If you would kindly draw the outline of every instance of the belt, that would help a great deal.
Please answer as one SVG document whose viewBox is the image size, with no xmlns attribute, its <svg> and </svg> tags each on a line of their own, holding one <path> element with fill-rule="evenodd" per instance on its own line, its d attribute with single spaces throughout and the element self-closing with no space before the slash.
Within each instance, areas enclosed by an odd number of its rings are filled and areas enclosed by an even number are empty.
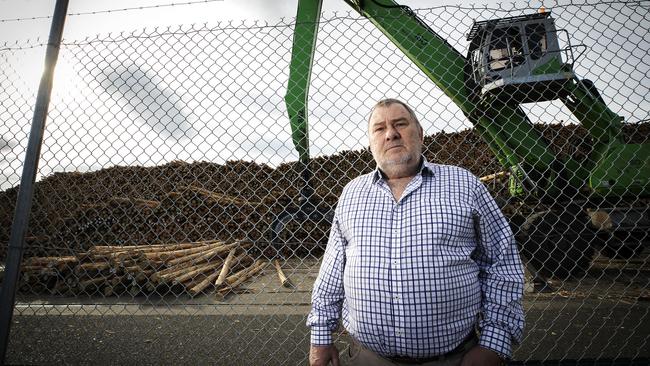
<svg viewBox="0 0 650 366">
<path fill-rule="evenodd" d="M 427 363 L 432 362 L 440 362 L 463 353 L 467 351 L 476 344 L 478 338 L 475 332 L 473 330 L 457 347 L 450 351 L 444 354 L 440 355 L 423 358 L 414 358 L 406 356 L 398 356 L 384 357 L 387 359 L 394 362 L 405 364 L 414 364 L 414 365 Z"/>
</svg>

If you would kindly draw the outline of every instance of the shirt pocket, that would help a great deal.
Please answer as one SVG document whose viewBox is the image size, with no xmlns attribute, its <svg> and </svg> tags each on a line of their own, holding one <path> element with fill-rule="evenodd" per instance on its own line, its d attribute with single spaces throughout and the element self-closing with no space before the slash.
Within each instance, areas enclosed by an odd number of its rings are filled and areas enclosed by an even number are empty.
<svg viewBox="0 0 650 366">
<path fill-rule="evenodd" d="M 441 199 L 434 199 L 428 198 L 420 201 L 420 207 L 417 214 L 413 215 L 414 227 L 419 227 L 419 235 L 427 242 L 436 246 L 448 246 L 452 247 L 465 246 L 471 247 L 475 245 L 474 242 L 475 235 L 474 224 L 474 216 L 472 207 L 465 203 Z"/>
</svg>

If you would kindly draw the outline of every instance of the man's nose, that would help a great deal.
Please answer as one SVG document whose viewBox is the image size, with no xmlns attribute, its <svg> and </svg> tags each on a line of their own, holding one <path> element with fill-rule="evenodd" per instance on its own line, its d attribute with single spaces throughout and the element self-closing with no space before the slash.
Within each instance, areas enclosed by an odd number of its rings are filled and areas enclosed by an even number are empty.
<svg viewBox="0 0 650 366">
<path fill-rule="evenodd" d="M 397 129 L 391 126 L 388 126 L 386 130 L 386 140 L 388 141 L 396 139 L 400 137 L 399 133 L 398 133 Z"/>
</svg>

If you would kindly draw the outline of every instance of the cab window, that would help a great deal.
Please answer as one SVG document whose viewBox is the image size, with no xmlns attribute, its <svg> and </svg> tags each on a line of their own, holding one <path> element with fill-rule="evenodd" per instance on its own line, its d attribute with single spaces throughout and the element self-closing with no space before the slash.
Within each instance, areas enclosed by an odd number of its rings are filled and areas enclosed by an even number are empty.
<svg viewBox="0 0 650 366">
<path fill-rule="evenodd" d="M 540 23 L 526 25 L 525 30 L 528 42 L 528 46 L 530 54 L 531 59 L 536 60 L 540 58 L 547 53 L 547 41 L 546 32 L 544 24 Z"/>
<path fill-rule="evenodd" d="M 501 27 L 503 28 L 498 28 L 493 31 L 489 47 L 489 66 L 492 71 L 496 71 L 516 66 L 524 62 L 523 50 L 522 49 L 521 35 L 518 27 Z"/>
</svg>

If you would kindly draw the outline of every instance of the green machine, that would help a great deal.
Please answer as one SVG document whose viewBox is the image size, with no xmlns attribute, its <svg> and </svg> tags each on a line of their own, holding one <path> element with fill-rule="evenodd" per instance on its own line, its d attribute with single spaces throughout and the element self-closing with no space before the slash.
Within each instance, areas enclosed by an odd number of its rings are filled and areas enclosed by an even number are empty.
<svg viewBox="0 0 650 366">
<path fill-rule="evenodd" d="M 475 22 L 468 33 L 469 49 L 465 57 L 426 24 L 409 8 L 388 0 L 343 0 L 380 30 L 431 80 L 459 107 L 504 167 L 510 171 L 510 194 L 525 199 L 534 210 L 520 210 L 508 215 L 524 255 L 538 273 L 545 276 L 568 277 L 581 274 L 588 268 L 595 248 L 613 257 L 629 258 L 639 254 L 650 240 L 650 211 L 647 203 L 650 196 L 650 144 L 630 144 L 623 141 L 621 117 L 609 109 L 591 81 L 577 78 L 573 70 L 573 46 L 560 48 L 557 29 L 549 12 Z M 302 206 L 282 217 L 278 222 L 307 217 L 318 210 L 318 203 L 313 201 L 310 180 L 307 105 L 308 90 L 321 7 L 321 0 L 299 0 L 286 102 L 292 130 L 292 137 L 302 165 L 303 186 L 301 190 Z M 588 132 L 592 147 L 587 160 L 556 154 L 527 117 L 520 104 L 560 99 Z M 282 229 L 280 225 L 273 228 L 275 233 Z"/>
</svg>

